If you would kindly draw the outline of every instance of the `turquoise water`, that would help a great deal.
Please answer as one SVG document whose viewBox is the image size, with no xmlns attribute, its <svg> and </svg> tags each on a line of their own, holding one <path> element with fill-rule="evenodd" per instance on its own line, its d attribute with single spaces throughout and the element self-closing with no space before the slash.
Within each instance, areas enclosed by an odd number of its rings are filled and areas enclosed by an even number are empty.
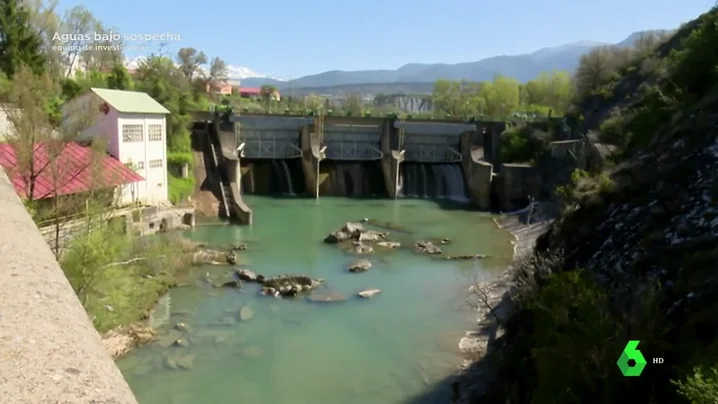
<svg viewBox="0 0 718 404">
<path fill-rule="evenodd" d="M 187 233 L 192 239 L 218 245 L 245 243 L 249 247 L 241 255 L 242 262 L 262 275 L 303 274 L 326 279 L 325 290 L 345 294 L 347 301 L 315 304 L 303 298 L 283 299 L 261 296 L 257 285 L 245 283 L 241 290 L 214 289 L 201 279 L 207 274 L 214 275 L 227 271 L 227 267 L 200 267 L 196 284 L 171 290 L 169 323 L 160 329 L 158 341 L 133 352 L 118 363 L 141 404 L 177 403 L 324 404 L 406 403 L 432 389 L 435 384 L 456 370 L 462 361 L 456 344 L 461 336 L 475 325 L 476 317 L 466 306 L 466 287 L 477 276 L 485 276 L 504 266 L 511 256 L 510 236 L 493 225 L 490 215 L 458 209 L 441 209 L 435 202 L 418 200 L 284 199 L 250 196 L 245 199 L 255 212 L 253 226 L 200 226 Z M 452 243 L 442 247 L 446 254 L 490 254 L 491 259 L 469 262 L 441 261 L 403 249 L 370 255 L 374 266 L 366 273 L 350 274 L 346 267 L 358 257 L 321 242 L 326 235 L 346 222 L 366 217 L 400 225 L 406 232 L 391 231 L 390 239 L 408 244 L 427 237 L 450 238 Z M 366 288 L 379 288 L 381 293 L 371 299 L 359 299 L 355 293 Z M 247 306 L 255 313 L 249 320 L 241 320 L 238 312 Z M 186 332 L 171 329 L 176 322 L 186 323 Z M 167 346 L 182 337 L 189 346 Z"/>
</svg>

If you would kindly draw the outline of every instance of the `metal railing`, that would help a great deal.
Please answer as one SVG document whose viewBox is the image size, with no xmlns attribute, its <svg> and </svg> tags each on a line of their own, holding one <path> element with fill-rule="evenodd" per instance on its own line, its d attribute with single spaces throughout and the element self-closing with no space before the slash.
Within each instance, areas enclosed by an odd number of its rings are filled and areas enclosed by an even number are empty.
<svg viewBox="0 0 718 404">
<path fill-rule="evenodd" d="M 244 145 L 243 152 L 244 158 L 265 159 L 280 159 L 297 158 L 302 156 L 302 149 L 297 145 L 298 141 L 294 142 L 288 140 L 272 138 L 268 140 L 256 139 L 245 139 L 240 140 Z"/>
<path fill-rule="evenodd" d="M 383 152 L 370 144 L 359 142 L 343 142 L 327 142 L 326 157 L 327 159 L 336 160 L 379 160 L 383 158 Z"/>
<path fill-rule="evenodd" d="M 420 144 L 412 144 L 408 143 L 403 147 L 406 151 L 404 160 L 408 162 L 424 162 L 428 163 L 437 162 L 460 162 L 462 159 L 462 155 L 453 148 L 444 144 L 434 144 L 430 145 Z"/>
</svg>

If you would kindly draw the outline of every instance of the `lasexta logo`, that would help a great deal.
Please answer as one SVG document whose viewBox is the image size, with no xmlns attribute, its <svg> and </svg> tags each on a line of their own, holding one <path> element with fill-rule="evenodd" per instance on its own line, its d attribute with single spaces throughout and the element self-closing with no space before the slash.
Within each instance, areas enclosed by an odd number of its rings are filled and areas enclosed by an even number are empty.
<svg viewBox="0 0 718 404">
<path fill-rule="evenodd" d="M 646 364 L 646 361 L 641 352 L 637 347 L 640 341 L 638 340 L 630 340 L 627 344 L 618 360 L 617 364 L 623 375 L 627 377 L 631 377 L 640 376 Z"/>
</svg>

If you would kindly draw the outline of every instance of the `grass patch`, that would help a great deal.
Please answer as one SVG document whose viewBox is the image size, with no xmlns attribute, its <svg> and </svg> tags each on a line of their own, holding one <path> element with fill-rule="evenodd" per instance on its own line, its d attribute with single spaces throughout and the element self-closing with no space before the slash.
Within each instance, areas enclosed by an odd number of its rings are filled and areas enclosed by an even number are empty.
<svg viewBox="0 0 718 404">
<path fill-rule="evenodd" d="M 177 177 L 171 174 L 168 174 L 169 190 L 169 198 L 172 203 L 176 204 L 185 200 L 194 193 L 195 189 L 195 180 L 192 176 L 185 178 Z"/>
<path fill-rule="evenodd" d="M 175 233 L 157 235 L 140 238 L 125 235 L 117 222 L 104 222 L 99 219 L 89 232 L 79 235 L 73 239 L 60 260 L 60 264 L 97 330 L 104 332 L 121 325 L 127 325 L 146 319 L 159 297 L 178 281 L 180 277 L 189 273 L 192 248 Z"/>
</svg>

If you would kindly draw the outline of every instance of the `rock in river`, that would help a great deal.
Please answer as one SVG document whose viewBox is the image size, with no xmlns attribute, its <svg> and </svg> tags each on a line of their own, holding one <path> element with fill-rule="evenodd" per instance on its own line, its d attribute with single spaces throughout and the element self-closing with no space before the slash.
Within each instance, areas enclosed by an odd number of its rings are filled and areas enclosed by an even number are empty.
<svg viewBox="0 0 718 404">
<path fill-rule="evenodd" d="M 238 259 L 237 253 L 233 250 L 228 254 L 227 255 L 227 263 L 231 265 L 235 265 L 237 262 L 237 257 Z"/>
<path fill-rule="evenodd" d="M 353 239 L 357 240 L 359 237 L 365 230 L 361 223 L 347 222 L 340 230 L 330 233 L 324 240 L 325 243 L 333 244 L 341 242 L 346 240 Z"/>
<path fill-rule="evenodd" d="M 374 252 L 373 247 L 366 245 L 359 241 L 354 241 L 352 251 L 357 254 L 370 254 Z"/>
<path fill-rule="evenodd" d="M 194 363 L 195 357 L 194 355 L 188 354 L 189 355 L 184 355 L 177 358 L 176 362 L 178 367 L 185 370 L 188 370 L 192 368 Z"/>
<path fill-rule="evenodd" d="M 474 254 L 472 255 L 467 255 L 447 256 L 443 258 L 446 260 L 471 260 L 488 258 L 488 256 L 481 254 Z"/>
<path fill-rule="evenodd" d="M 433 255 L 436 254 L 442 254 L 442 250 L 430 241 L 423 240 L 416 243 L 415 242 L 415 247 L 417 251 L 422 252 Z"/>
<path fill-rule="evenodd" d="M 313 292 L 308 298 L 309 301 L 318 303 L 341 302 L 347 300 L 346 296 L 338 292 L 333 292 Z"/>
<path fill-rule="evenodd" d="M 271 296 L 275 296 L 278 294 L 284 296 L 296 296 L 302 292 L 308 292 L 325 281 L 321 279 L 314 279 L 307 276 L 297 275 L 281 275 L 264 279 L 262 293 L 263 294 Z"/>
<path fill-rule="evenodd" d="M 187 347 L 190 345 L 188 340 L 184 338 L 179 338 L 173 342 L 173 346 L 180 347 Z"/>
<path fill-rule="evenodd" d="M 369 289 L 358 292 L 358 296 L 359 296 L 363 298 L 370 298 L 380 293 L 380 290 L 378 289 Z"/>
<path fill-rule="evenodd" d="M 372 264 L 368 259 L 360 259 L 352 264 L 349 268 L 349 271 L 355 273 L 364 272 L 371 268 Z"/>
<path fill-rule="evenodd" d="M 254 311 L 249 307 L 243 307 L 240 311 L 240 318 L 242 321 L 246 321 L 251 319 L 254 315 Z"/>
<path fill-rule="evenodd" d="M 250 269 L 239 269 L 235 271 L 235 274 L 240 280 L 244 281 L 251 282 L 257 281 L 258 277 L 256 273 Z"/>
<path fill-rule="evenodd" d="M 388 237 L 388 233 L 386 232 L 366 231 L 361 233 L 360 233 L 358 237 L 358 241 L 363 242 L 361 241 L 374 242 L 384 240 Z"/>
<path fill-rule="evenodd" d="M 380 241 L 382 242 L 378 242 L 377 245 L 382 247 L 392 249 L 396 249 L 401 247 L 401 243 L 397 242 L 389 241 Z"/>
</svg>

